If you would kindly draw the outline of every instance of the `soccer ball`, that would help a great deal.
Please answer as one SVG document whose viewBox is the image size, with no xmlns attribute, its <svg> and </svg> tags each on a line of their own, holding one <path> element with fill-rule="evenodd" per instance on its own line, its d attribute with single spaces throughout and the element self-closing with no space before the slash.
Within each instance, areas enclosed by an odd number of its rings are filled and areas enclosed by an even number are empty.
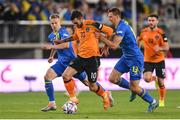
<svg viewBox="0 0 180 120">
<path fill-rule="evenodd" d="M 77 112 L 77 107 L 76 103 L 72 102 L 73 101 L 69 101 L 65 103 L 62 107 L 63 112 L 67 114 L 73 114 Z"/>
</svg>

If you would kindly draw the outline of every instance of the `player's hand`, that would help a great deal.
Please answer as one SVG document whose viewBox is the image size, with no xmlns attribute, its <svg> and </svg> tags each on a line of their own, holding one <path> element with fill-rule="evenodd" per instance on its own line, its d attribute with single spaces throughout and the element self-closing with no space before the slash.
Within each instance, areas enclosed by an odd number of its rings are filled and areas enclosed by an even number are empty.
<svg viewBox="0 0 180 120">
<path fill-rule="evenodd" d="M 154 51 L 157 52 L 159 52 L 161 49 L 161 47 L 157 45 L 154 46 Z"/>
<path fill-rule="evenodd" d="M 60 44 L 58 39 L 56 39 L 53 41 L 55 45 Z"/>
<path fill-rule="evenodd" d="M 42 48 L 48 50 L 52 49 L 54 47 L 52 45 L 48 44 L 44 44 Z"/>
<path fill-rule="evenodd" d="M 101 33 L 99 32 L 95 32 L 95 37 L 98 39 L 100 39 Z"/>
<path fill-rule="evenodd" d="M 48 63 L 52 63 L 54 58 L 53 57 L 49 57 L 48 59 Z"/>
<path fill-rule="evenodd" d="M 103 54 L 106 58 L 109 54 L 109 48 L 106 44 L 101 50 L 101 56 L 103 56 Z"/>
</svg>

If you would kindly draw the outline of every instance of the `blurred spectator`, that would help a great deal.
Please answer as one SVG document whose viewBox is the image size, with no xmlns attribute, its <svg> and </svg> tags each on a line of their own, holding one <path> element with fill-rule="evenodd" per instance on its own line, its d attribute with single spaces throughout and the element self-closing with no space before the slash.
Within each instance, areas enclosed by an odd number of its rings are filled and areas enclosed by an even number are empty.
<svg viewBox="0 0 180 120">
<path fill-rule="evenodd" d="M 4 15 L 4 7 L 2 3 L 0 3 L 0 20 L 2 20 Z"/>
<path fill-rule="evenodd" d="M 97 2 L 97 7 L 95 8 L 102 10 L 100 11 L 106 12 L 108 9 L 109 8 L 107 3 L 106 0 L 99 0 L 98 4 Z"/>
<path fill-rule="evenodd" d="M 7 8 L 7 12 L 6 10 L 3 17 L 3 20 L 7 21 L 11 21 L 18 20 L 21 18 L 21 13 L 18 7 L 17 7 L 15 3 L 9 3 L 9 8 Z"/>
<path fill-rule="evenodd" d="M 30 9 L 27 17 L 29 17 L 26 19 L 31 20 L 42 20 L 42 18 L 40 14 L 41 12 L 41 8 L 39 3 L 35 1 L 31 1 L 31 8 Z"/>
</svg>

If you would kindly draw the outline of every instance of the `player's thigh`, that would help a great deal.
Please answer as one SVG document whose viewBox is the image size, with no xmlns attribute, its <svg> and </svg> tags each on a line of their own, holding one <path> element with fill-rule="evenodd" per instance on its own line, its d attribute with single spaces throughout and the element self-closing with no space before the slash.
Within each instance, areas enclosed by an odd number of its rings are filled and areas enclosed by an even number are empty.
<svg viewBox="0 0 180 120">
<path fill-rule="evenodd" d="M 51 66 L 51 70 L 52 68 L 55 73 L 56 73 L 57 77 L 63 76 L 62 75 L 62 74 L 66 68 L 67 68 L 68 64 L 64 64 L 61 62 L 57 61 L 54 65 Z"/>
<path fill-rule="evenodd" d="M 166 75 L 165 74 L 165 61 L 160 61 L 162 62 L 156 63 L 156 74 L 158 78 L 160 78 L 164 79 Z"/>
<path fill-rule="evenodd" d="M 78 57 L 76 58 L 70 62 L 69 66 L 77 71 L 77 73 L 82 73 L 84 71 L 83 68 L 84 60 L 82 58 Z"/>
<path fill-rule="evenodd" d="M 75 69 L 70 66 L 68 66 L 63 73 L 62 76 L 64 79 L 65 80 L 70 80 L 77 72 Z"/>
<path fill-rule="evenodd" d="M 123 73 L 121 74 L 128 72 L 129 72 L 129 67 L 126 63 L 125 61 L 126 61 L 124 57 L 121 57 L 119 61 L 118 61 L 114 67 L 114 69 L 120 73 Z"/>
<path fill-rule="evenodd" d="M 155 68 L 155 63 L 145 62 L 144 65 L 143 78 L 146 82 L 152 81 L 151 80 L 151 79 L 153 72 Z"/>
<path fill-rule="evenodd" d="M 98 74 L 98 68 L 100 63 L 99 62 L 99 57 L 98 59 L 95 57 L 90 58 L 86 59 L 84 68 L 86 73 L 87 73 L 88 78 L 89 82 L 93 82 L 92 83 L 96 82 Z"/>
<path fill-rule="evenodd" d="M 115 69 L 114 68 L 110 74 L 109 78 L 110 82 L 115 83 L 117 83 L 118 82 L 120 78 L 123 73 L 120 72 Z"/>
<path fill-rule="evenodd" d="M 148 71 L 146 72 L 144 72 L 143 75 L 143 79 L 146 81 L 151 81 L 152 76 L 152 72 Z"/>
<path fill-rule="evenodd" d="M 129 70 L 130 76 L 130 80 L 140 80 L 142 75 L 144 63 L 143 60 L 137 59 L 132 60 L 134 61 L 130 61 L 129 65 L 130 64 L 129 68 L 130 66 L 130 72 Z"/>
<path fill-rule="evenodd" d="M 51 68 L 49 68 L 46 73 L 44 77 L 45 80 L 52 80 L 56 78 L 57 76 L 56 72 Z"/>
<path fill-rule="evenodd" d="M 77 73 L 72 77 L 79 79 L 81 81 L 86 80 L 86 76 L 87 76 L 85 72 L 81 72 L 83 73 Z"/>
</svg>

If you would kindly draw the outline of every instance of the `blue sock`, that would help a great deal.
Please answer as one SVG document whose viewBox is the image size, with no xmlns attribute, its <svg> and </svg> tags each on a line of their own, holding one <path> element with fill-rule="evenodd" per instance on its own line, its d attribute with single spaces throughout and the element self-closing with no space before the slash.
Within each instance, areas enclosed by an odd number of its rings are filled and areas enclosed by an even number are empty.
<svg viewBox="0 0 180 120">
<path fill-rule="evenodd" d="M 152 103 L 153 101 L 153 97 L 149 95 L 148 91 L 147 91 L 144 89 L 142 89 L 142 91 L 139 95 L 143 100 L 149 103 Z"/>
<path fill-rule="evenodd" d="M 46 93 L 49 99 L 49 101 L 55 101 L 54 96 L 54 88 L 52 82 L 53 81 L 48 80 L 45 80 L 45 85 Z"/>
<path fill-rule="evenodd" d="M 129 84 L 129 82 L 125 79 L 121 77 L 120 76 L 119 82 L 118 80 L 117 85 L 119 85 L 121 87 L 128 89 L 130 89 Z"/>
</svg>

